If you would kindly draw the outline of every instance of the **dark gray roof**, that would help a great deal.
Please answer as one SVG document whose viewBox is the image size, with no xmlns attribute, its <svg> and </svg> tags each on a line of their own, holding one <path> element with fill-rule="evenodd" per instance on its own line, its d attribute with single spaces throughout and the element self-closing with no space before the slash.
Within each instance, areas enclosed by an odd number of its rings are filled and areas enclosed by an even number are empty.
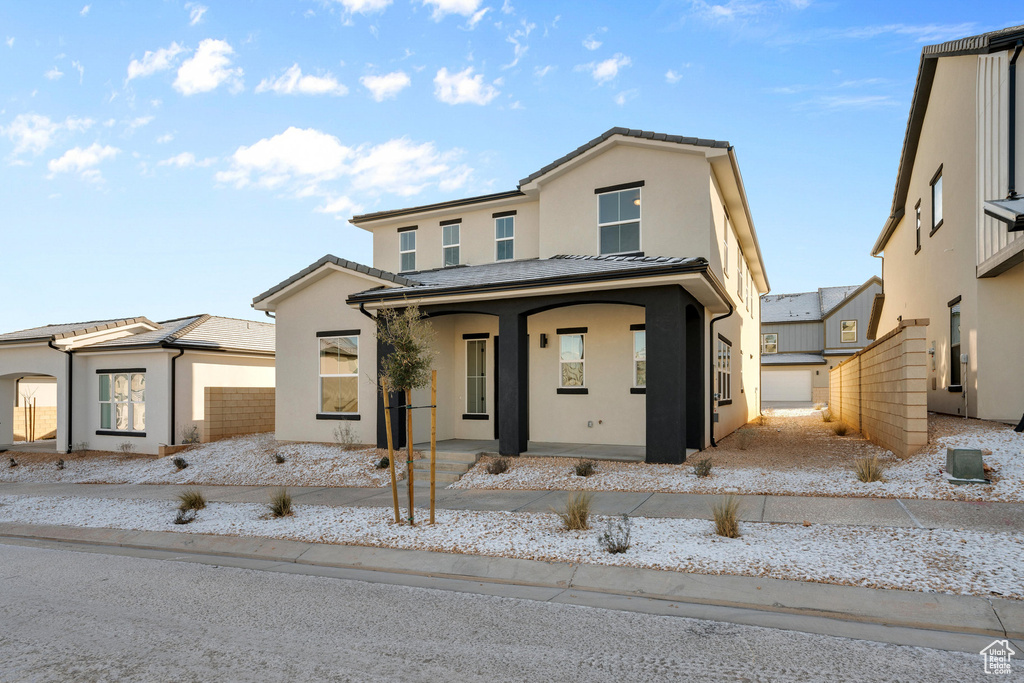
<svg viewBox="0 0 1024 683">
<path fill-rule="evenodd" d="M 354 302 L 397 298 L 464 290 L 536 286 L 557 282 L 639 276 L 703 269 L 708 264 L 705 258 L 625 256 L 587 256 L 559 255 L 552 258 L 502 262 L 471 266 L 460 266 L 406 274 L 408 279 L 415 280 L 413 284 L 396 288 L 376 288 L 352 295 L 349 300 Z"/>
<path fill-rule="evenodd" d="M 818 292 L 820 300 L 821 311 L 822 317 L 825 317 L 841 304 L 848 297 L 860 288 L 861 285 L 846 286 L 819 288 Z"/>
<path fill-rule="evenodd" d="M 55 324 L 26 329 L 0 335 L 0 343 L 7 343 L 31 341 L 43 341 L 63 339 L 71 337 L 139 323 L 145 323 L 153 326 L 160 327 L 143 316 L 130 318 L 101 320 L 75 323 Z"/>
<path fill-rule="evenodd" d="M 924 46 L 922 54 L 930 57 L 951 56 L 966 54 L 983 54 L 993 51 L 1005 49 L 1024 36 L 1024 24 L 984 33 L 974 36 L 957 39 L 939 44 Z"/>
<path fill-rule="evenodd" d="M 90 346 L 87 350 L 110 350 L 147 347 L 165 347 L 230 351 L 243 351 L 261 353 L 275 353 L 275 326 L 270 323 L 219 317 L 204 314 L 161 322 L 162 329 L 121 338 Z"/>
<path fill-rule="evenodd" d="M 392 282 L 401 285 L 412 285 L 417 283 L 406 277 L 364 265 L 328 254 L 309 266 L 255 297 L 252 301 L 254 305 L 278 292 L 319 269 L 329 263 L 357 272 L 386 281 Z"/>
<path fill-rule="evenodd" d="M 822 354 L 806 353 L 779 353 L 775 354 L 761 354 L 761 366 L 784 365 L 798 365 L 825 364 L 826 362 Z"/>
<path fill-rule="evenodd" d="M 820 298 L 817 292 L 809 292 L 805 293 L 769 295 L 762 296 L 761 307 L 761 323 L 817 321 L 822 321 Z"/>
</svg>

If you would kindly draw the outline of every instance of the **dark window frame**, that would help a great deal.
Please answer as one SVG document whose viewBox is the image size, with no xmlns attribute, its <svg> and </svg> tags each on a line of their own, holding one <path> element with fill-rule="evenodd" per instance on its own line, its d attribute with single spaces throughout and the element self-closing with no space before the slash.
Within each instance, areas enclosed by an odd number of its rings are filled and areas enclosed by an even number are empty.
<svg viewBox="0 0 1024 683">
<path fill-rule="evenodd" d="M 943 166 L 941 163 L 938 169 L 932 178 L 929 184 L 931 197 L 931 215 L 932 227 L 929 234 L 929 238 L 936 233 L 943 224 L 945 217 L 941 217 L 936 223 L 935 216 L 935 189 L 936 183 L 941 183 L 943 175 Z M 940 194 L 940 209 L 942 205 L 942 199 Z M 940 192 L 945 191 L 940 184 Z"/>
</svg>

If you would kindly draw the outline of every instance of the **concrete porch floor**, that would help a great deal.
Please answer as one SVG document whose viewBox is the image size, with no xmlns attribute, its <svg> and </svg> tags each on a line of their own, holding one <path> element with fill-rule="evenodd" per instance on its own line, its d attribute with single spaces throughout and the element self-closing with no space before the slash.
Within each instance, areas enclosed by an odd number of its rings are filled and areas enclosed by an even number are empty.
<svg viewBox="0 0 1024 683">
<path fill-rule="evenodd" d="M 645 446 L 543 442 L 530 441 L 526 452 L 520 454 L 529 457 L 553 457 L 584 458 L 598 460 L 641 462 L 645 461 L 646 451 Z M 436 442 L 438 452 L 497 454 L 498 450 L 498 440 L 483 440 L 451 439 Z M 428 451 L 430 446 L 429 442 L 414 443 L 415 450 Z M 687 458 L 697 453 L 697 449 L 687 449 Z"/>
<path fill-rule="evenodd" d="M 16 442 L 12 444 L 0 445 L 0 450 L 6 450 L 12 452 L 43 453 L 56 453 L 56 439 L 47 439 L 45 440 L 39 440 L 32 442 Z"/>
</svg>

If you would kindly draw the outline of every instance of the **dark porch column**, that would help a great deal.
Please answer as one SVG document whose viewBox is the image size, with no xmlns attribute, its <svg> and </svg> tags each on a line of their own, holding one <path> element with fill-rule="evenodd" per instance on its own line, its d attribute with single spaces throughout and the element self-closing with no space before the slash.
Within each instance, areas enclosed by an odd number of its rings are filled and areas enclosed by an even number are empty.
<svg viewBox="0 0 1024 683">
<path fill-rule="evenodd" d="M 387 448 L 386 426 L 383 394 L 380 390 L 380 378 L 382 374 L 382 359 L 393 351 L 393 347 L 388 344 L 384 344 L 377 340 L 377 389 L 375 393 L 377 397 L 377 448 Z M 392 407 L 391 413 L 392 419 L 392 441 L 395 449 L 405 447 L 405 408 L 395 410 L 394 406 L 404 405 L 405 399 L 404 392 L 390 392 L 389 400 Z"/>
<path fill-rule="evenodd" d="M 510 311 L 499 314 L 499 332 L 500 342 L 498 363 L 501 380 L 499 403 L 499 454 L 516 456 L 527 449 L 528 431 L 528 351 L 527 316 L 516 312 Z"/>
<path fill-rule="evenodd" d="M 679 286 L 661 289 L 649 298 L 646 306 L 647 374 L 646 403 L 646 461 L 658 463 L 681 463 L 685 461 L 687 440 L 687 377 L 688 336 L 686 332 L 686 316 L 684 292 Z M 700 381 L 698 376 L 692 381 Z"/>
</svg>

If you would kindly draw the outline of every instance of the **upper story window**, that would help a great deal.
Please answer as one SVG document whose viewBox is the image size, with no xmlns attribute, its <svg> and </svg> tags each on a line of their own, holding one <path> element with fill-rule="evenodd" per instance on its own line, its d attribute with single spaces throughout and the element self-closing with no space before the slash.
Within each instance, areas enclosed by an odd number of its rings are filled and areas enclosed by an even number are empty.
<svg viewBox="0 0 1024 683">
<path fill-rule="evenodd" d="M 645 330 L 635 330 L 634 335 L 633 370 L 634 387 L 641 388 L 646 387 L 646 334 Z"/>
<path fill-rule="evenodd" d="M 841 343 L 855 343 L 857 340 L 857 320 L 842 320 L 840 323 Z"/>
<path fill-rule="evenodd" d="M 640 251 L 641 187 L 634 187 L 615 191 L 598 192 L 599 244 L 600 254 L 620 254 Z"/>
<path fill-rule="evenodd" d="M 931 233 L 933 233 L 941 227 L 943 220 L 942 189 L 942 167 L 941 164 L 931 182 L 932 218 L 932 222 Z"/>
<path fill-rule="evenodd" d="M 452 224 L 442 225 L 443 267 L 459 265 L 460 260 L 460 223 L 454 223 Z"/>
<path fill-rule="evenodd" d="M 412 271 L 416 270 L 416 230 L 413 228 L 399 232 L 400 250 L 400 272 Z"/>
<path fill-rule="evenodd" d="M 918 201 L 915 207 L 916 233 L 916 245 L 915 254 L 919 252 L 921 248 L 921 200 Z"/>
<path fill-rule="evenodd" d="M 358 414 L 358 336 L 319 336 L 319 358 L 320 398 L 319 413 L 350 414 Z"/>
<path fill-rule="evenodd" d="M 495 221 L 496 261 L 510 260 L 514 259 L 514 249 L 515 215 L 497 215 Z"/>
<path fill-rule="evenodd" d="M 723 271 L 725 277 L 729 277 L 729 251 L 728 232 L 723 241 Z"/>
<path fill-rule="evenodd" d="M 778 333 L 766 333 L 762 335 L 762 346 L 761 350 L 762 354 L 776 354 L 778 351 Z"/>
<path fill-rule="evenodd" d="M 742 302 L 744 298 L 744 289 L 745 285 L 744 274 L 744 264 L 742 251 L 738 250 L 737 267 L 737 295 Z"/>
<path fill-rule="evenodd" d="M 145 372 L 124 372 L 99 373 L 100 429 L 129 432 L 145 432 Z"/>
</svg>

